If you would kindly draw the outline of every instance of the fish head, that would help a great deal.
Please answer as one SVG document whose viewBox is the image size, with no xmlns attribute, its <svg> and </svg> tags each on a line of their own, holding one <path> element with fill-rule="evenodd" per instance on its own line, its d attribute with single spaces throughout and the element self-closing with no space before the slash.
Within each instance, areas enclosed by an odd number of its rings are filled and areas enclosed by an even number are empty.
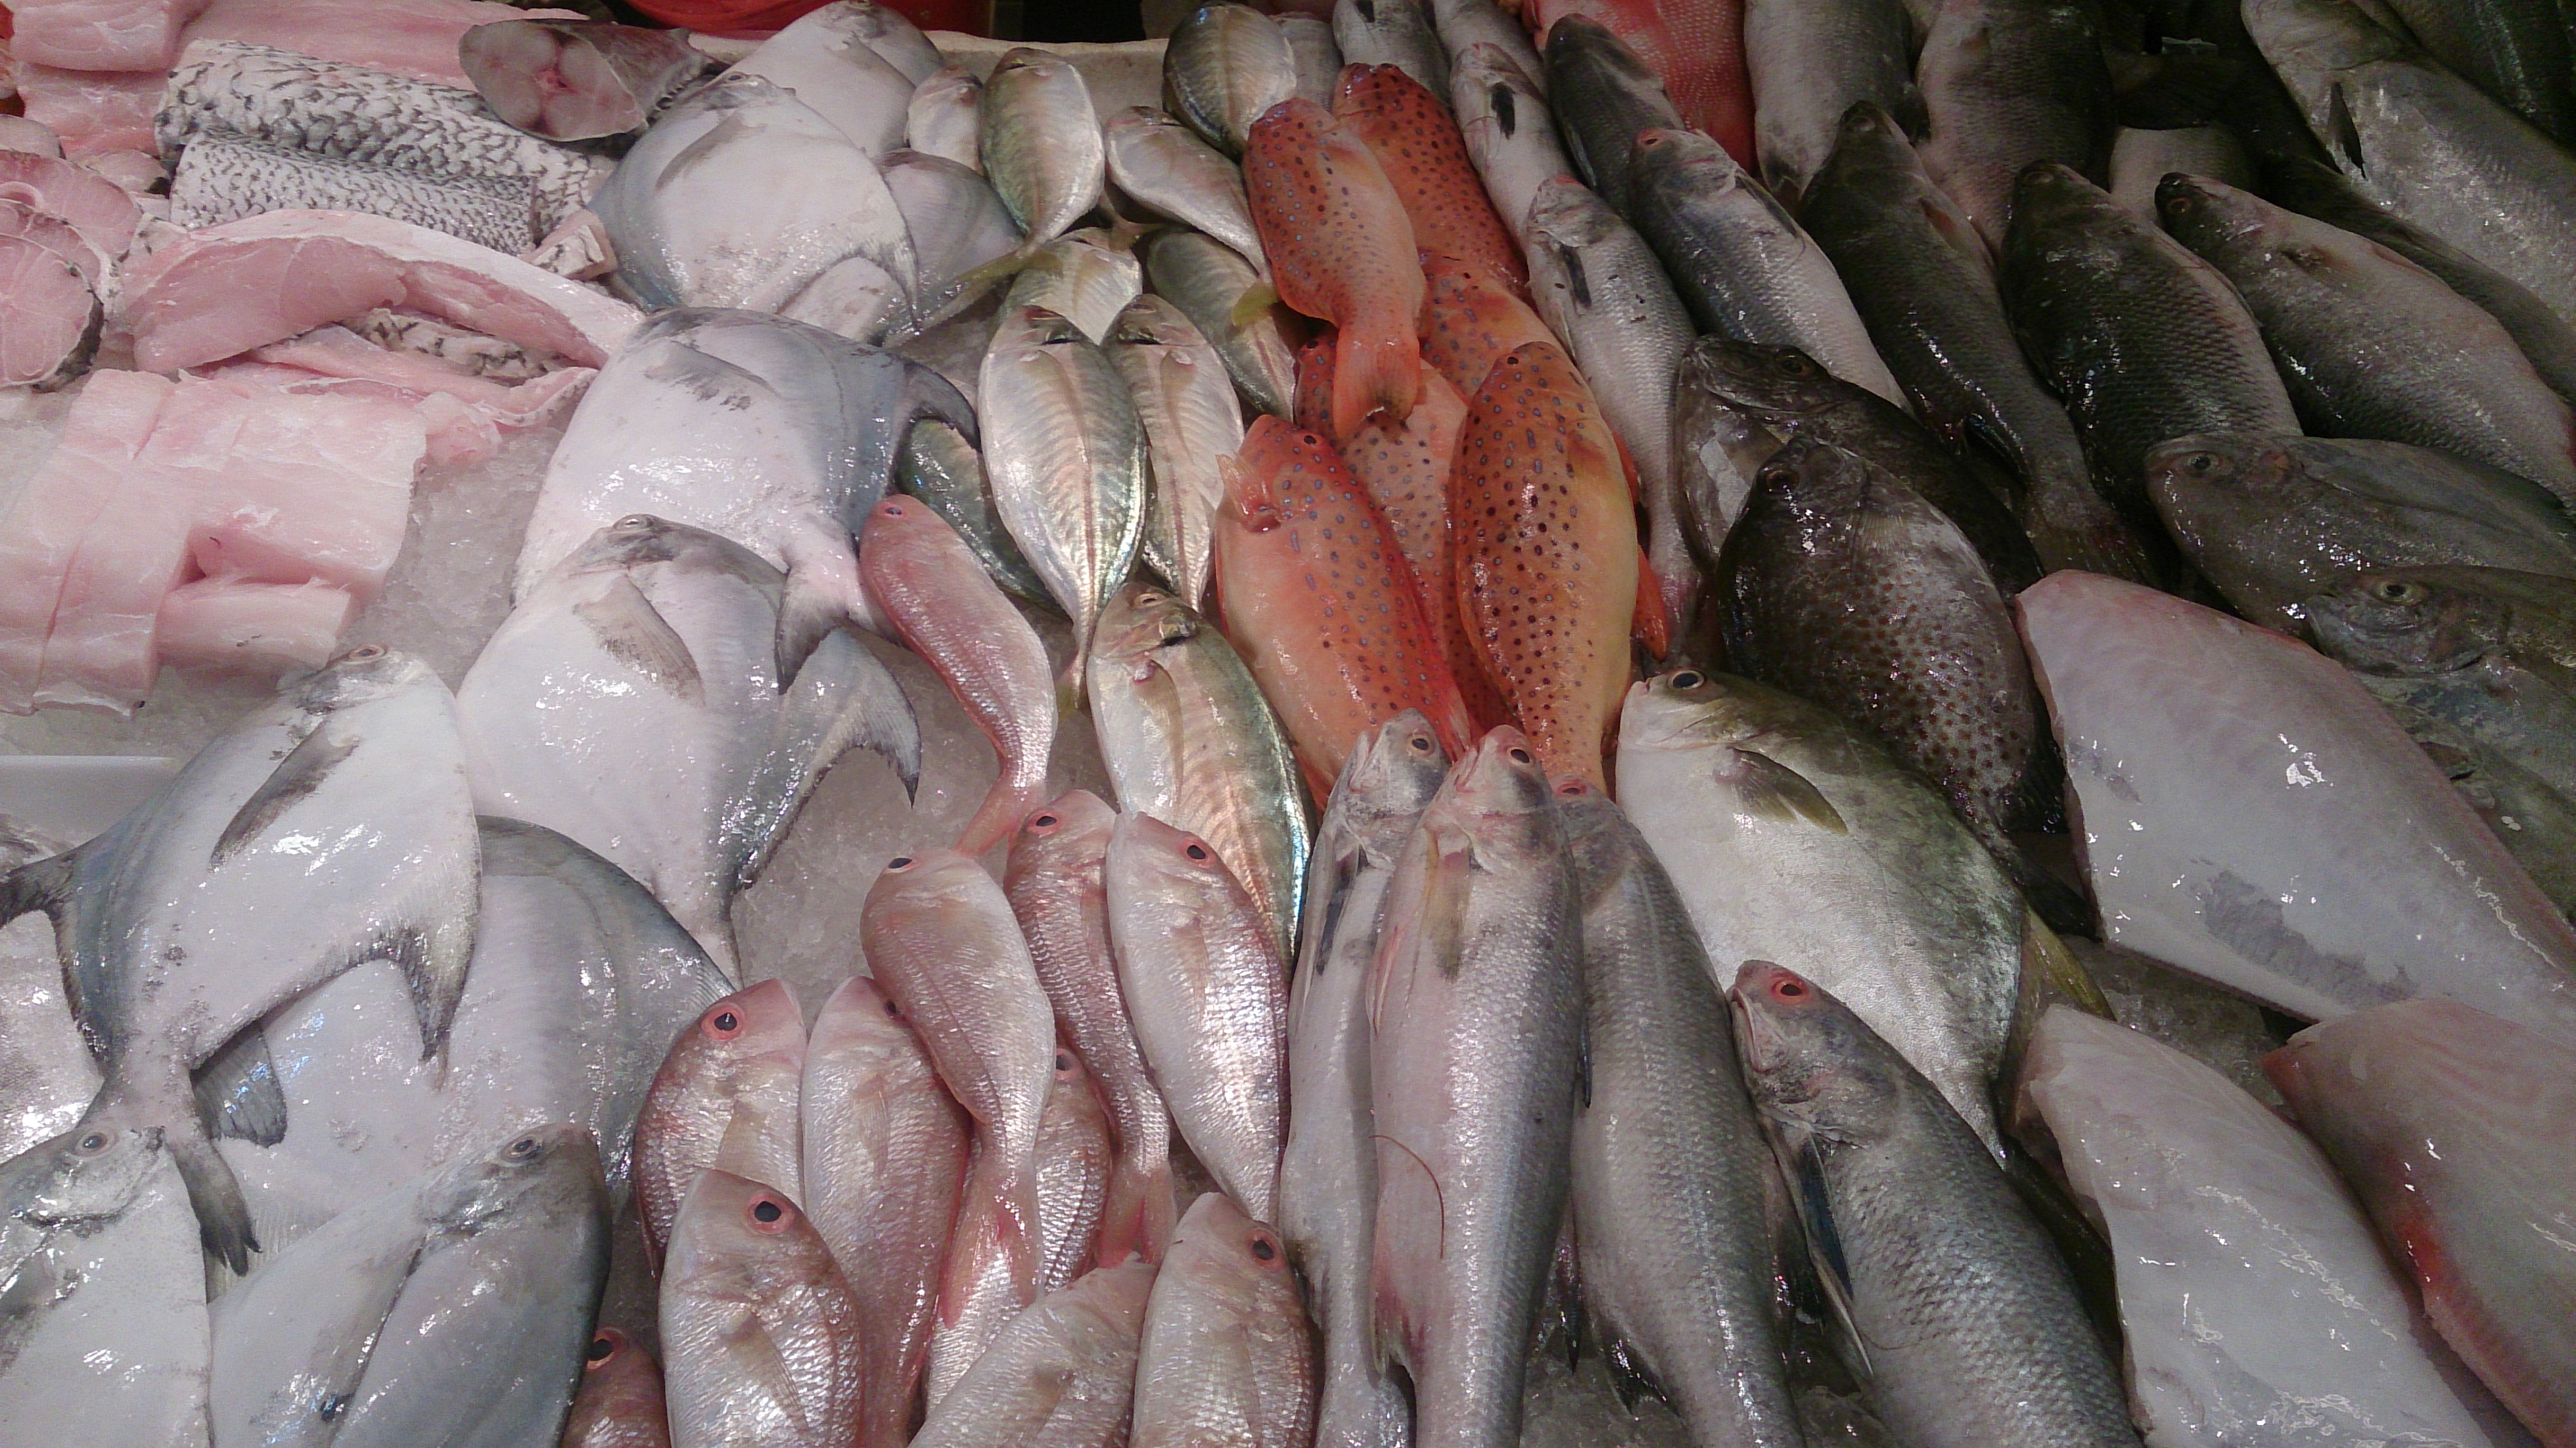
<svg viewBox="0 0 2576 1448">
<path fill-rule="evenodd" d="M 768 980 L 722 998 L 709 1007 L 672 1045 L 649 1092 L 638 1134 L 676 1130 L 651 1124 L 656 1118 L 728 1113 L 736 1083 L 750 1077 L 801 1073 L 806 1044 L 800 1007 L 784 981 Z"/>
<path fill-rule="evenodd" d="M 1782 744 L 1802 737 L 1801 716 L 1806 707 L 1788 695 L 1748 680 L 1686 665 L 1631 685 L 1625 702 L 1621 726 L 1623 747 L 1682 749 L 1721 747 L 1733 749 Z"/>
<path fill-rule="evenodd" d="M 951 923 L 961 928 L 981 913 L 993 890 L 992 878 L 976 860 L 953 849 L 933 847 L 898 855 L 889 860 L 863 904 L 863 929 L 896 928 L 896 922 L 904 922 L 902 928 L 941 931 Z"/>
<path fill-rule="evenodd" d="M 1427 717 L 1419 709 L 1408 709 L 1358 737 L 1335 786 L 1331 802 L 1347 814 L 1373 819 L 1415 815 L 1427 806 L 1449 771 L 1449 759 Z"/>
<path fill-rule="evenodd" d="M 1844 157 L 1866 158 L 1873 170 L 1884 167 L 1910 172 L 1916 165 L 1912 144 L 1901 126 L 1880 104 L 1864 99 L 1849 106 L 1838 123 L 1834 163 L 1838 168 L 1849 164 Z"/>
<path fill-rule="evenodd" d="M 1867 1133 L 1871 1123 L 1888 1120 L 1903 1080 L 1886 1045 L 1842 1003 L 1809 979 L 1769 961 L 1743 962 L 1729 996 L 1739 1056 L 1749 1093 L 1765 1116 L 1839 1139 Z"/>
<path fill-rule="evenodd" d="M 2303 602 L 2302 609 L 2319 649 L 2347 666 L 2378 675 L 2412 675 L 2446 672 L 2466 667 L 2504 643 L 2510 620 L 2508 605 L 2494 597 L 2445 584 L 2423 570 L 2395 569 L 2355 574 Z"/>
<path fill-rule="evenodd" d="M 1036 47 L 1022 46 L 1005 51 L 986 80 L 987 88 L 999 88 L 1012 85 L 1061 84 L 1066 75 L 1079 76 L 1070 62 L 1052 51 Z"/>
<path fill-rule="evenodd" d="M 65 1229 L 84 1235 L 117 1219 L 154 1176 L 167 1156 L 160 1126 L 128 1124 L 96 1111 L 90 1118 L 0 1164 L 0 1243 L 7 1243 L 28 1230 L 40 1237 Z M 2 1246 L 0 1255 L 15 1255 Z"/>
<path fill-rule="evenodd" d="M 1201 837 L 1135 809 L 1121 813 L 1110 843 L 1108 871 L 1126 885 L 1120 893 L 1149 894 L 1176 901 L 1200 901 L 1214 895 L 1235 897 L 1237 910 L 1250 911 L 1251 899 L 1213 846 Z"/>
<path fill-rule="evenodd" d="M 2288 513 L 2292 502 L 2312 489 L 2313 481 L 2292 450 L 2277 436 L 2261 433 L 2216 433 L 2185 436 L 2159 443 L 2145 454 L 2144 469 L 2148 491 L 2169 525 L 2190 545 L 2201 539 L 2230 536 Z"/>
<path fill-rule="evenodd" d="M 1845 400 L 1853 388 L 1796 346 L 1753 343 L 1713 334 L 1696 340 L 1685 355 L 1679 376 L 1682 388 L 1716 401 L 1733 412 L 1773 425 L 1773 430 Z"/>
<path fill-rule="evenodd" d="M 2182 173 L 2171 173 L 2162 178 L 2155 190 L 2157 215 L 2166 232 L 2203 257 L 2209 257 L 2247 237 L 2259 235 L 2268 229 L 2268 208 L 2248 194 L 2222 182 Z"/>
<path fill-rule="evenodd" d="M 1617 235 L 1626 226 L 1598 195 L 1571 175 L 1560 175 L 1543 181 L 1534 195 L 1526 220 L 1534 245 L 1542 241 L 1561 250 L 1576 250 L 1597 245 Z"/>
<path fill-rule="evenodd" d="M 416 656 L 371 643 L 344 652 L 323 667 L 292 682 L 285 691 L 297 708 L 316 714 L 352 708 L 391 697 L 439 681 L 436 672 Z"/>
<path fill-rule="evenodd" d="M 1005 309 L 992 339 L 991 350 L 1005 355 L 1078 345 L 1090 346 L 1089 339 L 1074 322 L 1045 306 L 1029 303 Z"/>
<path fill-rule="evenodd" d="M 1161 1271 L 1166 1279 L 1218 1286 L 1237 1284 L 1257 1290 L 1277 1290 L 1277 1283 L 1292 1283 L 1284 1241 L 1273 1228 L 1253 1218 L 1224 1193 L 1211 1191 L 1199 1195 L 1175 1226 Z"/>
<path fill-rule="evenodd" d="M 1484 835 L 1501 826 L 1548 812 L 1554 796 L 1545 770 L 1528 738 L 1512 726 L 1500 726 L 1488 732 L 1467 755 L 1453 766 L 1425 815 L 1438 815 L 1471 835 Z"/>
<path fill-rule="evenodd" d="M 1227 524 L 1256 534 L 1280 527 L 1301 501 L 1313 499 L 1318 485 L 1328 480 L 1348 483 L 1347 466 L 1329 438 L 1321 431 L 1297 426 L 1266 413 L 1257 418 L 1232 460 L 1219 461 L 1225 489 L 1223 516 Z"/>
<path fill-rule="evenodd" d="M 838 986 L 818 1013 L 805 1048 L 807 1058 L 875 1063 L 908 1064 L 920 1058 L 922 1049 L 896 1003 L 871 977 L 856 974 Z"/>
<path fill-rule="evenodd" d="M 2052 256 L 2080 240 L 2093 240 L 2098 244 L 2080 254 L 2099 267 L 2115 267 L 2120 255 L 2107 246 L 2111 239 L 2128 235 L 2135 219 L 2105 191 L 2069 166 L 2046 160 L 2026 167 L 2017 178 L 2005 251 L 2008 272 L 2046 264 L 2042 256 Z"/>
<path fill-rule="evenodd" d="M 568 1210 L 587 1210 L 604 1221 L 607 1208 L 606 1186 L 598 1146 L 589 1129 L 577 1123 L 555 1122 L 526 1128 L 483 1156 L 457 1165 L 423 1188 L 422 1214 L 446 1234 L 467 1237 L 512 1217 L 553 1216 Z"/>
<path fill-rule="evenodd" d="M 1738 528 L 1749 522 L 1748 538 L 1765 526 L 1755 503 L 1766 501 L 1784 509 L 1794 525 L 1842 526 L 1866 512 L 1885 511 L 1884 499 L 1874 508 L 1872 489 L 1901 487 L 1902 483 L 1855 452 L 1803 435 L 1790 437 L 1756 472 L 1753 490 Z"/>
<path fill-rule="evenodd" d="M 1072 789 L 1032 811 L 1024 820 L 1013 850 L 1015 857 L 1023 852 L 1042 857 L 1097 857 L 1104 854 L 1118 818 L 1117 812 L 1090 791 Z"/>
<path fill-rule="evenodd" d="M 1638 132 L 1628 163 L 1628 177 L 1632 196 L 1661 191 L 1670 195 L 1716 196 L 1736 187 L 1748 187 L 1776 209 L 1777 203 L 1733 159 L 1720 143 L 1696 132 L 1665 127 L 1651 127 Z"/>
<path fill-rule="evenodd" d="M 797 1287 L 838 1280 L 828 1250 L 806 1216 L 786 1192 L 712 1166 L 699 1172 L 676 1216 L 664 1265 L 665 1285 L 692 1297 L 760 1303 Z"/>
<path fill-rule="evenodd" d="M 1540 36 L 1541 53 L 1551 74 L 1563 66 L 1604 69 L 1611 75 L 1661 91 L 1662 80 L 1617 33 L 1590 15 L 1574 12 L 1561 15 Z"/>
<path fill-rule="evenodd" d="M 1107 333 L 1106 344 L 1111 346 L 1197 349 L 1205 344 L 1205 338 L 1178 307 L 1168 299 L 1153 293 L 1141 293 L 1121 309 Z"/>
<path fill-rule="evenodd" d="M 1189 643 L 1205 626 L 1199 615 L 1169 590 L 1151 580 L 1138 577 L 1121 588 L 1102 611 L 1095 628 L 1093 644 L 1094 657 L 1130 665 L 1141 664 L 1162 647 Z"/>
</svg>

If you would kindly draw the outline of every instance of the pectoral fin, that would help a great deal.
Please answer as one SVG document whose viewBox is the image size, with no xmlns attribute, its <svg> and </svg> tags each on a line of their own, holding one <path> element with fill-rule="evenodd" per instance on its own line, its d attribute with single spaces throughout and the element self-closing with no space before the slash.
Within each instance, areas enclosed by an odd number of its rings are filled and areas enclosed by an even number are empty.
<svg viewBox="0 0 2576 1448">
<path fill-rule="evenodd" d="M 355 733 L 336 730 L 327 721 L 311 733 L 284 758 L 255 792 L 244 802 L 215 842 L 209 863 L 219 867 L 238 851 L 256 840 L 294 806 L 320 788 L 336 767 L 356 751 L 361 741 Z"/>
<path fill-rule="evenodd" d="M 1750 750 L 1736 748 L 1729 751 L 1737 774 L 1733 782 L 1744 810 L 1757 818 L 1784 823 L 1798 819 L 1835 834 L 1848 834 L 1848 824 L 1818 788 L 1790 767 Z"/>
<path fill-rule="evenodd" d="M 1803 1127 L 1775 1120 L 1768 1122 L 1813 1265 L 1848 1365 L 1856 1377 L 1866 1378 L 1871 1370 L 1867 1349 L 1856 1324 L 1848 1262 L 1839 1236 L 1826 1165 L 1832 1143 Z"/>
<path fill-rule="evenodd" d="M 704 702 L 704 684 L 691 650 L 628 575 L 620 574 L 600 598 L 575 605 L 573 612 L 586 624 L 603 651 L 651 679 L 674 696 L 688 703 Z"/>
</svg>

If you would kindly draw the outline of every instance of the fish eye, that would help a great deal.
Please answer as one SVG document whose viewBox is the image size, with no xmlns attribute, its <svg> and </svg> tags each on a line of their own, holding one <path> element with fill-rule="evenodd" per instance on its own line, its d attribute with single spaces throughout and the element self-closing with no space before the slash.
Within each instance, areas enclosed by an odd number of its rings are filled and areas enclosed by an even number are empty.
<svg viewBox="0 0 2576 1448">
<path fill-rule="evenodd" d="M 1694 670 L 1681 670 L 1669 677 L 1668 686 L 1676 691 L 1685 691 L 1699 688 L 1705 681 L 1704 675 Z"/>
<path fill-rule="evenodd" d="M 1135 601 L 1138 606 L 1149 607 L 1157 605 L 1164 601 L 1160 594 L 1149 590 L 1138 594 Z"/>
<path fill-rule="evenodd" d="M 1256 1260 L 1265 1264 L 1275 1262 L 1280 1256 L 1278 1244 L 1268 1233 L 1256 1231 L 1251 1237 L 1249 1243 L 1249 1251 Z"/>
<path fill-rule="evenodd" d="M 1031 833 L 1041 833 L 1054 829 L 1059 822 L 1059 817 L 1050 812 L 1037 815 L 1030 820 L 1028 828 Z"/>
<path fill-rule="evenodd" d="M 884 1003 L 886 1013 L 891 1017 L 900 1018 L 901 1012 L 899 1005 L 889 997 Z"/>
<path fill-rule="evenodd" d="M 880 512 L 887 516 L 894 517 L 904 516 L 904 508 L 900 502 L 888 501 L 880 505 Z"/>
<path fill-rule="evenodd" d="M 1809 989 L 1805 983 L 1792 977 L 1785 976 L 1774 980 L 1771 987 L 1771 992 L 1776 998 L 1793 1001 L 1802 999 L 1809 993 Z"/>
<path fill-rule="evenodd" d="M 720 1041 L 729 1040 L 740 1034 L 743 1025 L 739 1015 L 734 1009 L 721 1007 L 709 1014 L 704 1023 L 705 1033 L 712 1039 Z"/>
<path fill-rule="evenodd" d="M 1777 366 L 1780 371 L 1789 376 L 1802 378 L 1810 375 L 1813 370 L 1813 364 L 1804 355 L 1794 352 L 1788 352 L 1780 356 Z"/>
<path fill-rule="evenodd" d="M 355 663 L 371 662 L 383 657 L 386 651 L 382 646 L 370 644 L 353 650 L 344 656 L 344 661 Z"/>
<path fill-rule="evenodd" d="M 586 1355 L 588 1364 L 594 1368 L 605 1364 L 617 1354 L 619 1344 L 617 1336 L 613 1332 L 604 1330 L 595 1335 L 588 1347 Z"/>
<path fill-rule="evenodd" d="M 624 515 L 614 526 L 619 532 L 637 532 L 650 530 L 654 525 L 656 520 L 650 515 L 640 514 Z"/>
<path fill-rule="evenodd" d="M 1408 741 L 1409 746 L 1417 753 L 1427 754 L 1431 751 L 1434 741 L 1427 735 L 1417 734 L 1410 737 Z"/>
<path fill-rule="evenodd" d="M 1211 857 L 1208 849 L 1203 843 L 1193 840 L 1184 845 L 1184 854 L 1195 862 L 1205 862 Z"/>
<path fill-rule="evenodd" d="M 1069 1071 L 1073 1068 L 1073 1060 L 1069 1053 L 1060 1050 L 1055 1054 L 1054 1063 L 1054 1068 L 1058 1073 Z"/>
<path fill-rule="evenodd" d="M 2186 470 L 2197 476 L 2205 476 L 2215 469 L 2218 461 L 2214 454 L 2203 451 L 2192 453 L 2185 458 L 2183 465 Z"/>
<path fill-rule="evenodd" d="M 110 1137 L 106 1132 L 92 1131 L 81 1136 L 75 1144 L 75 1150 L 84 1155 L 93 1155 L 105 1150 L 110 1143 Z"/>
<path fill-rule="evenodd" d="M 2402 580 L 2385 580 L 2376 589 L 2377 596 L 2387 602 L 2401 604 L 2415 602 L 2420 596 L 2420 590 L 2412 583 Z"/>
<path fill-rule="evenodd" d="M 787 1205 L 777 1197 L 765 1195 L 753 1201 L 749 1214 L 756 1227 L 782 1231 L 787 1212 Z"/>
<path fill-rule="evenodd" d="M 1526 765 L 1534 762 L 1531 752 L 1525 748 L 1513 747 L 1507 752 L 1507 756 L 1513 763 Z"/>
<path fill-rule="evenodd" d="M 1588 784 L 1584 781 L 1578 779 L 1564 781 L 1557 786 L 1557 794 L 1567 797 L 1577 797 L 1588 793 Z"/>
<path fill-rule="evenodd" d="M 532 1135 L 520 1138 L 512 1143 L 506 1148 L 505 1155 L 512 1160 L 525 1160 L 535 1156 L 539 1149 L 538 1139 Z"/>
<path fill-rule="evenodd" d="M 897 856 L 890 860 L 886 867 L 887 872 L 892 873 L 902 872 L 910 868 L 914 863 L 914 857 L 908 856 Z"/>
</svg>

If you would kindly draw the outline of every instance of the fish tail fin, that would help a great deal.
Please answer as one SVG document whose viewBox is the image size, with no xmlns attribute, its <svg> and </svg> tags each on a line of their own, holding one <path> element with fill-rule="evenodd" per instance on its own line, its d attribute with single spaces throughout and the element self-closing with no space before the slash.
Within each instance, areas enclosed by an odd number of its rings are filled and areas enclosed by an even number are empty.
<svg viewBox="0 0 2576 1448">
<path fill-rule="evenodd" d="M 165 1092 L 133 1092 L 111 1079 L 81 1119 L 83 1125 L 155 1128 L 179 1173 L 197 1219 L 205 1251 L 239 1276 L 248 1274 L 252 1254 L 260 1250 L 251 1212 L 239 1182 L 203 1126 L 189 1079 L 184 1071 Z M 168 1109 L 157 1109 L 157 1103 L 167 1101 Z"/>
<path fill-rule="evenodd" d="M 1403 423 L 1419 395 L 1421 366 L 1418 339 L 1408 319 L 1394 309 L 1383 309 L 1383 315 L 1365 315 L 1338 333 L 1333 378 L 1333 428 L 1337 442 L 1349 439 L 1376 411 L 1385 410 L 1391 423 Z"/>
<path fill-rule="evenodd" d="M 1037 1216 L 1037 1187 L 1034 1154 L 1014 1165 L 991 1146 L 990 1138 L 979 1138 L 963 1193 L 964 1202 L 944 1276 L 941 1317 L 953 1322 L 952 1309 L 961 1309 L 990 1262 L 998 1256 L 1005 1263 L 1018 1300 L 1025 1305 L 1037 1300 L 1044 1244 Z"/>
<path fill-rule="evenodd" d="M 774 633 L 775 687 L 786 692 L 809 657 L 833 631 L 845 621 L 857 622 L 846 598 L 817 583 L 810 571 L 790 569 L 780 601 Z"/>
<path fill-rule="evenodd" d="M 1169 1159 L 1149 1164 L 1122 1153 L 1115 1163 L 1107 1188 L 1096 1264 L 1102 1268 L 1117 1266 L 1131 1256 L 1159 1265 L 1175 1221 Z"/>
<path fill-rule="evenodd" d="M 2019 889 L 2033 912 L 2054 932 L 2090 935 L 2093 929 L 2092 910 L 2082 893 L 2059 878 L 2025 849 L 2012 844 L 1999 855 L 1999 862 Z"/>
<path fill-rule="evenodd" d="M 0 925 L 24 915 L 40 911 L 57 918 L 69 896 L 76 851 L 67 851 L 20 866 L 0 876 Z"/>
<path fill-rule="evenodd" d="M 1034 781 L 1014 780 L 1006 760 L 1003 774 L 996 779 L 962 833 L 955 847 L 960 853 L 977 858 L 1014 833 L 1022 821 L 1049 798 L 1044 776 Z"/>
</svg>

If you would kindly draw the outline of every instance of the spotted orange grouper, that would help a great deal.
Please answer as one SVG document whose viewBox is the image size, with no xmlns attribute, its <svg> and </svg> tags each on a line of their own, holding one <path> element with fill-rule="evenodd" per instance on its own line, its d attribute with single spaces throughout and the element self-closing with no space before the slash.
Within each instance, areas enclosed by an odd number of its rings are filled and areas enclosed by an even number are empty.
<svg viewBox="0 0 2576 1448">
<path fill-rule="evenodd" d="M 1517 291 L 1526 292 L 1527 264 L 1477 174 L 1449 105 L 1395 65 L 1350 65 L 1342 70 L 1333 103 L 1333 114 L 1372 151 L 1406 209 L 1419 249 L 1446 253 L 1489 266 Z"/>
<path fill-rule="evenodd" d="M 1415 328 L 1425 286 L 1410 222 L 1400 199 L 1369 148 L 1322 107 L 1298 97 L 1271 107 L 1251 128 L 1242 168 L 1250 206 L 1282 301 L 1297 312 L 1334 323 L 1337 338 L 1331 433 L 1338 439 L 1350 437 L 1372 413 L 1382 412 L 1401 422 L 1419 394 L 1420 350 Z"/>
<path fill-rule="evenodd" d="M 1556 342 L 1555 336 L 1527 303 L 1485 265 L 1457 255 L 1425 250 L 1419 258 L 1426 285 L 1419 326 L 1423 359 L 1447 378 L 1463 398 L 1474 397 L 1494 363 L 1513 350 L 1532 341 Z"/>
<path fill-rule="evenodd" d="M 1475 737 L 1470 718 L 1393 531 L 1370 495 L 1324 434 L 1265 416 L 1254 423 L 1240 452 L 1224 468 L 1228 487 L 1213 530 L 1216 579 L 1227 629 L 1289 734 L 1314 797 L 1327 798 L 1357 737 L 1407 709 L 1421 710 L 1453 758 Z"/>
<path fill-rule="evenodd" d="M 1452 476 L 1452 533 L 1460 611 L 1485 669 L 1520 721 L 1551 777 L 1578 776 L 1605 790 L 1604 746 L 1630 678 L 1629 635 L 1640 606 L 1640 552 L 1633 502 L 1614 439 L 1586 385 L 1562 348 L 1536 341 L 1504 355 L 1471 401 Z"/>
</svg>

